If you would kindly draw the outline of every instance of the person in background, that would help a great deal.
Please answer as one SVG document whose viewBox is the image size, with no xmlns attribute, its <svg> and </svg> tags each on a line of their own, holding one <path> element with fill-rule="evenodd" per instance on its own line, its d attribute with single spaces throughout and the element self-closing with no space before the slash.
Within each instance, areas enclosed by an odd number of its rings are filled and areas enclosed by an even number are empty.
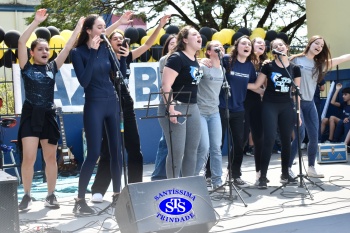
<svg viewBox="0 0 350 233">
<path fill-rule="evenodd" d="M 61 208 L 54 193 L 56 184 L 57 174 L 57 164 L 56 160 L 57 144 L 60 134 L 58 125 L 56 121 L 56 116 L 55 109 L 53 109 L 54 101 L 55 75 L 63 64 L 72 48 L 82 26 L 85 18 L 80 19 L 65 47 L 61 51 L 53 61 L 49 62 L 49 44 L 45 39 L 39 38 L 35 40 L 31 43 L 30 54 L 33 60 L 33 65 L 28 59 L 26 43 L 37 26 L 44 21 L 48 16 L 46 8 L 37 10 L 33 21 L 26 29 L 20 37 L 18 41 L 18 53 L 19 65 L 21 69 L 21 75 L 23 79 L 25 92 L 25 100 L 22 108 L 22 112 L 18 135 L 19 147 L 23 153 L 23 157 L 21 169 L 24 195 L 19 206 L 19 210 L 26 210 L 31 204 L 31 188 L 38 146 L 42 146 L 43 156 L 46 164 L 45 171 L 47 182 L 48 193 L 44 205 L 50 208 Z"/>
<path fill-rule="evenodd" d="M 251 133 L 255 148 L 254 149 L 254 155 L 256 174 L 256 180 L 255 185 L 258 186 L 260 175 L 260 160 L 262 155 L 263 139 L 263 133 L 262 110 L 262 103 L 260 94 L 250 90 L 247 90 L 247 94 L 244 103 L 245 114 L 244 127 L 244 133 L 243 142 L 245 146 L 249 140 L 249 132 Z M 266 48 L 264 39 L 258 37 L 254 39 L 253 38 L 252 43 L 256 59 L 254 62 L 257 77 L 260 72 L 263 62 L 267 59 Z M 249 82 L 255 82 L 257 79 L 254 79 Z"/>
<path fill-rule="evenodd" d="M 226 191 L 222 186 L 222 166 L 221 139 L 222 135 L 220 114 L 218 106 L 219 104 L 219 96 L 224 78 L 223 70 L 221 65 L 220 60 L 224 53 L 224 49 L 222 45 L 219 41 L 213 40 L 207 44 L 205 56 L 211 60 L 212 65 L 211 69 L 204 65 L 200 65 L 203 72 L 203 76 L 198 86 L 198 105 L 200 113 L 201 131 L 201 137 L 197 153 L 197 162 L 195 171 L 195 175 L 198 175 L 207 162 L 209 153 L 210 153 L 210 164 L 212 188 L 218 191 Z"/>
<path fill-rule="evenodd" d="M 101 34 L 110 34 L 117 26 L 131 22 L 130 17 L 134 14 L 130 11 L 127 11 L 112 26 L 106 29 L 106 24 L 102 17 L 95 15 L 90 15 L 86 18 L 75 47 L 72 51 L 72 63 L 80 85 L 84 88 L 85 98 L 83 121 L 86 136 L 87 148 L 87 155 L 85 160 L 82 165 L 79 178 L 78 192 L 78 196 L 75 200 L 73 212 L 84 214 L 91 214 L 95 212 L 87 204 L 85 200 L 85 193 L 94 168 L 101 151 L 101 143 L 104 127 L 106 128 L 110 155 L 111 155 L 111 164 L 110 168 L 113 184 L 113 203 L 118 198 L 121 188 L 122 158 L 121 153 L 122 147 L 121 143 L 120 118 L 120 102 L 110 75 L 116 73 L 119 69 L 123 75 L 126 73 L 126 64 L 124 56 L 119 63 L 110 52 L 106 41 L 101 41 Z"/>
<path fill-rule="evenodd" d="M 140 141 L 134 108 L 134 103 L 127 86 L 128 78 L 124 75 L 124 81 L 120 83 L 121 85 L 121 104 L 123 112 L 125 130 L 124 135 L 125 148 L 127 152 L 128 176 L 128 183 L 142 182 L 143 172 L 143 159 Z M 126 57 L 126 66 L 130 68 L 130 64 L 148 50 L 154 43 L 160 31 L 168 21 L 170 19 L 170 15 L 166 15 L 161 18 L 157 27 L 144 44 L 137 48 L 132 50 L 129 53 L 129 48 L 122 47 L 122 43 L 125 38 L 122 32 L 118 30 L 113 31 L 109 36 L 109 39 L 113 49 L 119 61 L 122 57 Z M 92 202 L 98 203 L 103 202 L 103 197 L 107 190 L 111 180 L 110 163 L 110 155 L 108 149 L 107 137 L 103 137 L 102 145 L 102 149 L 97 171 L 94 182 L 91 188 L 92 194 Z M 118 84 L 115 87 L 118 92 Z"/>
<path fill-rule="evenodd" d="M 165 179 L 167 178 L 166 173 L 166 160 L 168 152 L 168 149 L 166 143 L 165 137 L 163 132 L 162 131 L 162 136 L 159 142 L 156 156 L 155 161 L 155 167 L 153 173 L 152 171 L 151 179 L 152 181 Z M 176 34 L 171 34 L 169 36 L 164 44 L 162 52 L 162 56 L 159 61 L 160 83 L 162 79 L 163 70 L 168 57 L 170 53 L 174 48 L 176 45 Z"/>
<path fill-rule="evenodd" d="M 292 78 L 296 85 L 300 86 L 300 68 L 290 62 L 287 56 L 274 55 L 275 59 L 270 63 L 264 64 L 255 83 L 249 83 L 248 88 L 252 90 L 257 89 L 267 81 L 267 84 L 263 98 L 262 119 L 263 124 L 264 142 L 261 160 L 261 176 L 260 174 L 258 189 L 267 189 L 267 180 L 266 176 L 271 156 L 273 145 L 275 141 L 275 136 L 277 131 L 277 127 L 279 127 L 282 146 L 281 157 L 282 173 L 279 181 L 284 184 L 291 182 L 289 179 L 288 166 L 290 156 L 291 138 L 294 124 L 296 123 L 293 99 L 291 96 L 292 82 L 291 78 Z M 271 48 L 282 53 L 287 54 L 289 50 L 289 46 L 281 39 L 275 39 L 270 44 Z M 276 57 L 279 56 L 283 63 L 283 65 L 279 59 Z M 294 101 L 299 101 L 299 96 L 298 98 Z M 301 121 L 299 118 L 299 122 L 301 125 Z"/>
<path fill-rule="evenodd" d="M 194 28 L 190 26 L 185 26 L 180 31 L 177 36 L 176 46 L 173 51 L 169 56 L 163 71 L 162 82 L 163 102 L 158 109 L 158 115 L 163 116 L 167 114 L 167 118 L 158 118 L 166 139 L 168 150 L 168 154 L 166 164 L 166 168 L 167 178 L 178 178 L 180 175 L 180 170 L 183 177 L 193 176 L 195 171 L 197 150 L 199 144 L 201 128 L 200 127 L 200 115 L 197 103 L 197 92 L 198 84 L 203 74 L 200 70 L 198 62 L 196 58 L 196 52 L 201 49 L 202 41 L 200 33 Z M 182 117 L 179 118 L 175 116 L 185 114 L 187 110 L 191 116 L 185 119 Z M 172 130 L 172 139 L 170 139 L 169 131 Z M 169 100 L 171 104 L 166 106 Z"/>
<path fill-rule="evenodd" d="M 342 95 L 343 101 L 342 103 L 336 102 L 336 98 L 332 99 L 331 104 L 339 108 L 342 112 L 342 114 L 337 123 L 335 128 L 333 141 L 336 142 L 343 142 L 350 128 L 350 124 L 349 120 L 350 116 L 350 87 L 346 87 L 342 89 L 342 83 L 341 85 L 339 82 L 336 86 L 336 90 L 333 96 L 337 96 L 341 88 L 342 90 Z"/>
<path fill-rule="evenodd" d="M 319 136 L 318 140 L 320 143 L 321 139 L 320 128 L 321 127 L 320 123 L 321 125 L 322 106 L 320 94 L 325 90 L 325 84 L 326 82 L 324 78 L 323 80 L 318 83 L 315 92 L 314 97 L 314 101 L 316 108 L 318 116 L 319 124 L 319 133 L 318 131 Z"/>
</svg>

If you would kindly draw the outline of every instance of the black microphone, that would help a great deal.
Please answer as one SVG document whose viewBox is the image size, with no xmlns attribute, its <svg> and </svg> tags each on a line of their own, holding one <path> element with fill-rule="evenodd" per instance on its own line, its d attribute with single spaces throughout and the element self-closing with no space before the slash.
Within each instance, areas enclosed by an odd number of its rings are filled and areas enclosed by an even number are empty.
<svg viewBox="0 0 350 233">
<path fill-rule="evenodd" d="M 218 53 L 221 53 L 221 51 L 220 47 L 214 47 L 214 51 Z"/>
<path fill-rule="evenodd" d="M 101 34 L 100 37 L 102 39 L 106 42 L 109 48 L 113 48 L 112 47 L 108 39 L 105 34 Z"/>
<path fill-rule="evenodd" d="M 273 54 L 284 56 L 288 56 L 287 55 L 283 53 L 278 51 L 275 49 L 273 49 L 272 51 L 272 55 Z"/>
</svg>

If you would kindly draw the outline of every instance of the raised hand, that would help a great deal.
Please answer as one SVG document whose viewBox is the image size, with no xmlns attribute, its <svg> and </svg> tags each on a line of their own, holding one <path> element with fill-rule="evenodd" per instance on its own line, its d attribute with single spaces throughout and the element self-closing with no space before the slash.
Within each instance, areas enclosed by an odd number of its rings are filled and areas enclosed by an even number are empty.
<svg viewBox="0 0 350 233">
<path fill-rule="evenodd" d="M 78 22 L 76 28 L 80 30 L 81 30 L 82 27 L 84 23 L 85 19 L 85 17 L 81 17 Z"/>
<path fill-rule="evenodd" d="M 127 11 L 120 17 L 119 22 L 122 24 L 128 24 L 132 22 L 134 21 L 130 19 L 133 15 L 134 13 L 131 11 Z"/>
<path fill-rule="evenodd" d="M 336 86 L 336 90 L 340 90 L 342 88 L 342 84 L 341 83 L 337 83 Z"/>
<path fill-rule="evenodd" d="M 165 25 L 169 20 L 171 16 L 171 14 L 167 15 L 164 15 L 160 20 L 159 26 L 160 25 L 162 27 L 166 26 Z"/>
<path fill-rule="evenodd" d="M 39 23 L 43 22 L 44 21 L 45 21 L 48 16 L 47 11 L 46 9 L 39 9 L 38 11 L 37 9 L 34 20 L 38 22 Z"/>
</svg>

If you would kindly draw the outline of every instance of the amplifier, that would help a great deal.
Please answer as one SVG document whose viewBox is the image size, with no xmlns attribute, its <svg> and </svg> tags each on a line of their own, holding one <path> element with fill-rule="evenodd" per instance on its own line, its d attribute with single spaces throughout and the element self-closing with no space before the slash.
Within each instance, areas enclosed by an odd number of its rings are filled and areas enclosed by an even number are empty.
<svg viewBox="0 0 350 233">
<path fill-rule="evenodd" d="M 1 232 L 12 233 L 20 233 L 19 225 L 18 202 L 17 191 L 18 181 L 16 177 L 10 175 L 4 171 L 0 170 L 0 226 Z"/>
<path fill-rule="evenodd" d="M 317 162 L 320 163 L 332 163 L 343 162 L 347 162 L 347 146 L 343 143 L 332 143 L 334 144 L 326 143 L 319 143 L 318 145 Z"/>
</svg>

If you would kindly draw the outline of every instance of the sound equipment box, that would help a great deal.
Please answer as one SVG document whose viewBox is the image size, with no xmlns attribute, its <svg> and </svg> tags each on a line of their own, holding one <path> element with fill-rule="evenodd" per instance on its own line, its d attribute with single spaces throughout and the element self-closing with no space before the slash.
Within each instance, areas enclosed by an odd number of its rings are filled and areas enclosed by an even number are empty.
<svg viewBox="0 0 350 233">
<path fill-rule="evenodd" d="M 182 233 L 203 233 L 208 232 L 214 225 L 216 221 L 215 213 L 210 199 L 205 180 L 203 176 L 188 177 L 148 182 L 128 184 L 122 191 L 116 204 L 115 214 L 121 233 L 144 233 L 148 232 L 157 233 L 171 233 L 175 232 Z"/>
<path fill-rule="evenodd" d="M 4 171 L 0 170 L 0 231 L 8 233 L 20 233 L 19 225 L 18 202 L 17 193 L 17 189 L 18 181 L 16 177 L 10 175 Z"/>
<path fill-rule="evenodd" d="M 317 161 L 319 164 L 324 163 L 331 163 L 346 162 L 348 161 L 347 154 L 347 146 L 343 143 L 320 143 L 318 144 Z"/>
</svg>

